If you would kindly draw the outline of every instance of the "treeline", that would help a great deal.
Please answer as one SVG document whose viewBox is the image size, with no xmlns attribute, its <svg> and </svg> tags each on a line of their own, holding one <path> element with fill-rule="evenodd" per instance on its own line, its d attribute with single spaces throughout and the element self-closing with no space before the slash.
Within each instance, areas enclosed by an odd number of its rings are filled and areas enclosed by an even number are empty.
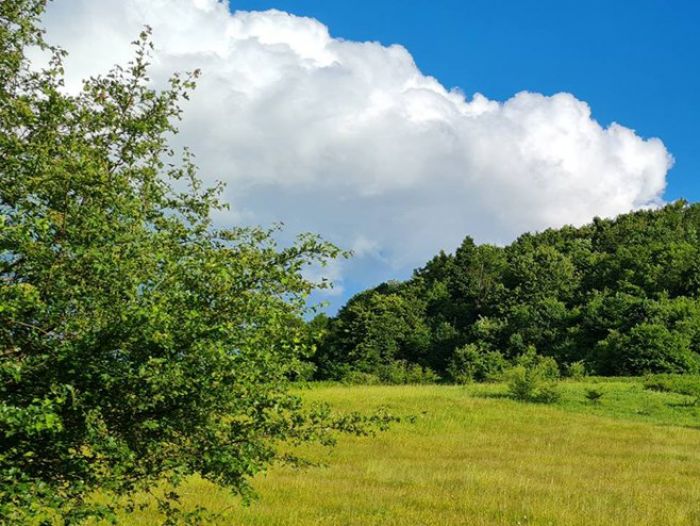
<svg viewBox="0 0 700 526">
<path fill-rule="evenodd" d="M 532 353 L 554 359 L 562 371 L 585 371 L 600 375 L 639 375 L 649 373 L 698 373 L 700 366 L 700 205 L 680 201 L 662 208 L 625 214 L 611 220 L 597 218 L 590 224 L 579 228 L 565 227 L 522 236 L 508 246 L 478 245 L 468 236 L 453 254 L 440 253 L 404 282 L 389 282 L 356 295 L 332 319 L 321 315 L 309 323 L 316 333 L 315 374 L 318 379 L 344 379 L 362 381 L 407 382 L 431 381 L 440 378 L 451 381 L 482 380 L 495 375 Z"/>
</svg>

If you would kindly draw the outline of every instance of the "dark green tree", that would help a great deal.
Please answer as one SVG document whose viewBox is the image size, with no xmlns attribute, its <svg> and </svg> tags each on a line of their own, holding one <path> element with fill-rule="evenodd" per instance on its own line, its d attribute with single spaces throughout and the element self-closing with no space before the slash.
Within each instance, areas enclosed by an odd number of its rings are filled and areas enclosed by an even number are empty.
<svg viewBox="0 0 700 526">
<path fill-rule="evenodd" d="M 319 349 L 317 356 L 321 377 L 341 379 L 351 371 L 383 375 L 383 370 L 391 367 L 394 362 L 405 361 L 426 366 L 430 341 L 430 330 L 424 323 L 423 311 L 425 303 L 416 297 L 412 297 L 408 290 L 395 284 L 389 283 L 355 296 L 348 303 L 329 324 L 327 337 Z"/>
</svg>

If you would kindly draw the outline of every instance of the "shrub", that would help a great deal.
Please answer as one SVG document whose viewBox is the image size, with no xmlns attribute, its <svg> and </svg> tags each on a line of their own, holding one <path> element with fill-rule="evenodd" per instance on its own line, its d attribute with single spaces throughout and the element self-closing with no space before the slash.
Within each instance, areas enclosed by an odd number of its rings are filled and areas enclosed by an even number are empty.
<svg viewBox="0 0 700 526">
<path fill-rule="evenodd" d="M 552 358 L 539 356 L 530 351 L 521 357 L 518 364 L 511 368 L 506 374 L 509 392 L 515 400 L 548 403 L 554 403 L 560 399 L 560 395 L 556 381 L 558 377 L 558 367 Z"/>
<path fill-rule="evenodd" d="M 583 361 L 578 361 L 572 363 L 568 365 L 567 369 L 567 373 L 568 377 L 574 379 L 578 380 L 584 378 L 587 374 L 586 366 Z"/>
<path fill-rule="evenodd" d="M 559 367 L 556 361 L 553 357 L 540 357 L 537 361 L 535 368 L 539 370 L 544 379 L 553 380 L 560 378 L 560 372 Z"/>
<path fill-rule="evenodd" d="M 431 369 L 428 367 L 423 367 L 417 364 L 407 364 L 404 383 L 411 384 L 428 384 L 440 382 L 440 377 Z"/>
<path fill-rule="evenodd" d="M 440 378 L 432 369 L 402 360 L 396 360 L 379 368 L 378 373 L 379 377 L 383 383 L 392 384 L 426 384 L 439 382 Z"/>
<path fill-rule="evenodd" d="M 455 349 L 448 365 L 447 371 L 451 380 L 456 383 L 468 383 L 472 381 L 485 381 L 498 379 L 507 367 L 508 363 L 500 352 L 494 351 L 483 352 L 476 344 L 469 344 Z"/>
<path fill-rule="evenodd" d="M 586 390 L 585 395 L 586 399 L 591 402 L 595 404 L 601 403 L 600 402 L 600 401 L 603 395 L 603 392 L 594 388 L 590 388 Z"/>
<path fill-rule="evenodd" d="M 506 377 L 508 384 L 508 388 L 511 396 L 517 400 L 526 401 L 530 400 L 533 398 L 536 386 L 536 383 L 525 366 L 520 365 L 512 368 L 508 371 Z"/>
<path fill-rule="evenodd" d="M 534 346 L 528 346 L 526 351 L 516 358 L 516 364 L 524 367 L 527 369 L 537 369 L 542 377 L 548 379 L 556 379 L 560 377 L 560 372 L 559 367 L 556 361 L 553 357 L 539 355 Z"/>
<path fill-rule="evenodd" d="M 552 381 L 542 383 L 539 388 L 536 392 L 533 401 L 547 404 L 554 403 L 558 402 L 561 398 L 561 394 L 559 389 L 557 383 Z"/>
</svg>

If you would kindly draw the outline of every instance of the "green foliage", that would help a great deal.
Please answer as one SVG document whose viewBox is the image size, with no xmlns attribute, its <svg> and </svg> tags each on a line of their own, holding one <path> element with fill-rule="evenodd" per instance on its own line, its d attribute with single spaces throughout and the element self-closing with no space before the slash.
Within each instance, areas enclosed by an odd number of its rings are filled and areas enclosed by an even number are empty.
<svg viewBox="0 0 700 526">
<path fill-rule="evenodd" d="M 536 392 L 535 396 L 531 399 L 533 401 L 546 404 L 552 404 L 558 402 L 561 398 L 561 393 L 556 383 L 552 381 L 548 381 L 540 385 Z"/>
<path fill-rule="evenodd" d="M 534 352 L 534 348 L 530 348 L 527 353 L 521 356 L 516 365 L 506 372 L 506 378 L 510 395 L 516 400 L 546 403 L 553 403 L 559 400 L 560 394 L 557 384 L 559 372 L 556 362 L 550 357 L 539 356 Z"/>
<path fill-rule="evenodd" d="M 508 371 L 506 377 L 508 384 L 509 393 L 517 400 L 525 401 L 533 398 L 537 382 L 533 381 L 532 375 L 528 375 L 528 370 L 523 366 L 515 366 Z"/>
<path fill-rule="evenodd" d="M 404 360 L 398 360 L 390 363 L 379 368 L 379 376 L 383 383 L 392 384 L 421 384 L 436 383 L 440 378 L 430 368 L 421 366 Z"/>
<path fill-rule="evenodd" d="M 600 401 L 604 394 L 601 390 L 593 388 L 588 388 L 585 392 L 585 396 L 588 401 L 592 403 L 596 404 L 600 403 Z"/>
<path fill-rule="evenodd" d="M 317 285 L 302 277 L 303 268 L 338 256 L 338 248 L 306 234 L 290 247 L 278 247 L 274 229 L 247 228 L 219 229 L 212 225 L 211 214 L 220 208 L 218 188 L 203 188 L 186 150 L 180 160 L 166 142 L 180 116 L 179 101 L 193 89 L 197 74 L 171 77 L 168 89 L 158 92 L 149 87 L 148 62 L 151 44 L 146 30 L 136 43 L 133 62 L 86 82 L 80 94 L 71 97 L 62 90 L 62 51 L 44 45 L 37 20 L 43 9 L 43 0 L 0 1 L 0 421 L 0 515 L 4 524 L 50 523 L 76 524 L 89 516 L 111 517 L 112 505 L 97 505 L 87 498 L 96 487 L 111 495 L 129 495 L 165 479 L 174 486 L 194 472 L 235 492 L 248 492 L 248 479 L 278 458 L 281 443 L 314 440 L 330 443 L 332 429 L 363 433 L 366 423 L 384 424 L 387 416 L 334 418 L 326 407 L 306 408 L 288 390 L 290 379 L 308 374 L 300 365 L 309 352 L 308 333 L 302 320 L 308 295 Z M 47 69 L 31 72 L 24 50 L 38 45 L 53 57 Z M 173 518 L 179 508 L 174 493 L 160 502 Z"/>
<path fill-rule="evenodd" d="M 515 362 L 533 346 L 542 354 L 553 358 L 561 368 L 583 361 L 588 373 L 598 375 L 642 375 L 648 373 L 694 373 L 700 370 L 700 205 L 680 201 L 657 210 L 638 211 L 609 220 L 595 219 L 592 224 L 577 228 L 569 227 L 524 235 L 506 247 L 478 245 L 468 236 L 452 255 L 441 252 L 404 283 L 391 283 L 389 291 L 410 306 L 410 317 L 394 308 L 394 322 L 404 319 L 402 330 L 420 335 L 420 347 L 411 352 L 400 334 L 386 330 L 400 358 L 431 367 L 440 375 L 456 382 L 479 378 L 479 356 L 498 351 L 510 362 Z M 320 346 L 334 364 L 350 363 L 358 348 L 365 357 L 373 353 L 362 346 L 364 330 L 353 331 L 350 306 L 367 295 L 388 294 L 380 288 L 357 296 L 329 322 L 329 336 Z M 379 327 L 386 323 L 380 308 L 365 319 L 375 318 Z M 364 360 L 370 372 L 383 361 Z M 379 345 L 368 343 L 369 348 L 386 348 L 386 342 Z M 582 367 L 573 365 L 572 373 L 579 376 Z"/>
<path fill-rule="evenodd" d="M 688 340 L 681 333 L 671 330 L 665 325 L 657 323 L 642 323 L 633 327 L 626 333 L 612 331 L 605 339 L 600 341 L 596 349 L 596 358 L 606 372 L 622 375 L 637 375 L 647 373 L 657 373 L 668 372 L 677 373 L 688 372 L 693 373 L 698 371 L 698 355 L 690 349 Z"/>
<path fill-rule="evenodd" d="M 502 354 L 497 351 L 483 351 L 475 344 L 468 344 L 454 350 L 453 354 L 447 367 L 447 371 L 452 381 L 456 383 L 468 383 L 474 381 L 491 381 L 499 379 L 508 366 L 508 362 L 505 359 Z"/>
<path fill-rule="evenodd" d="M 341 379 L 350 370 L 370 373 L 385 377 L 392 371 L 379 373 L 380 369 L 394 368 L 397 361 L 408 361 L 412 363 L 423 364 L 430 342 L 430 332 L 423 319 L 423 303 L 410 295 L 411 291 L 405 290 L 394 284 L 385 284 L 373 290 L 367 291 L 353 298 L 341 311 L 336 319 L 329 323 L 326 338 L 319 344 L 319 349 L 314 359 L 318 365 L 321 378 Z"/>
<path fill-rule="evenodd" d="M 527 350 L 517 358 L 516 365 L 524 367 L 529 370 L 537 370 L 542 378 L 550 380 L 556 379 L 560 377 L 560 371 L 557 362 L 551 357 L 539 355 L 534 347 L 535 346 L 528 346 Z"/>
<path fill-rule="evenodd" d="M 567 375 L 568 377 L 576 380 L 580 380 L 587 376 L 587 371 L 585 363 L 582 361 L 578 361 L 572 363 L 567 366 Z"/>
<path fill-rule="evenodd" d="M 367 385 L 386 384 L 392 385 L 407 384 L 428 384 L 438 382 L 440 378 L 429 368 L 401 360 L 397 360 L 381 366 L 377 368 L 376 374 L 364 372 L 356 370 L 347 370 L 341 378 L 342 383 Z"/>
</svg>

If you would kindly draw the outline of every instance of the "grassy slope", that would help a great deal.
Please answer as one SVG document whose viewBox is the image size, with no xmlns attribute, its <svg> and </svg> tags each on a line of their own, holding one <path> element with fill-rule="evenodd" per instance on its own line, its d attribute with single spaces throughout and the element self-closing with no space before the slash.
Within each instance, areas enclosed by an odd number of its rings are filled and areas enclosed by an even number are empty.
<svg viewBox="0 0 700 526">
<path fill-rule="evenodd" d="M 303 395 L 309 399 L 326 400 L 338 408 L 369 411 L 383 404 L 399 415 L 417 415 L 416 422 L 397 424 L 389 431 L 372 438 L 342 437 L 335 450 L 308 449 L 308 455 L 326 463 L 326 467 L 300 470 L 278 467 L 255 482 L 262 498 L 246 509 L 235 499 L 201 481 L 192 481 L 187 488 L 187 501 L 226 511 L 219 524 L 264 525 L 451 525 L 464 524 L 647 525 L 700 524 L 700 428 L 700 411 L 683 403 L 688 400 L 680 395 L 644 391 L 639 382 L 611 381 L 595 383 L 605 394 L 600 405 L 589 404 L 583 395 L 589 383 L 565 383 L 563 401 L 555 407 L 518 403 L 502 397 L 504 386 L 482 385 L 465 387 L 433 386 L 362 387 L 326 386 L 312 389 Z M 154 524 L 153 514 L 128 519 L 126 524 Z"/>
</svg>

